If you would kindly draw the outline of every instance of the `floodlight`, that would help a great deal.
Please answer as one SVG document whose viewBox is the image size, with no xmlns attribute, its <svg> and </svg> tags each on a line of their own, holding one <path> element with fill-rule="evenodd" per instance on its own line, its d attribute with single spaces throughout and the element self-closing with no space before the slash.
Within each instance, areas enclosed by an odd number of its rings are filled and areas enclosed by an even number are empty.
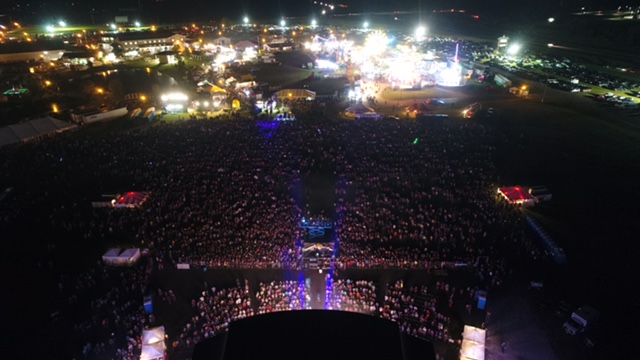
<svg viewBox="0 0 640 360">
<path fill-rule="evenodd" d="M 521 47 L 520 46 L 519 44 L 512 44 L 508 49 L 508 53 L 511 55 L 515 55 L 519 52 Z"/>
<path fill-rule="evenodd" d="M 60 20 L 58 23 L 59 26 L 64 27 L 66 26 L 66 23 L 64 21 Z"/>
</svg>

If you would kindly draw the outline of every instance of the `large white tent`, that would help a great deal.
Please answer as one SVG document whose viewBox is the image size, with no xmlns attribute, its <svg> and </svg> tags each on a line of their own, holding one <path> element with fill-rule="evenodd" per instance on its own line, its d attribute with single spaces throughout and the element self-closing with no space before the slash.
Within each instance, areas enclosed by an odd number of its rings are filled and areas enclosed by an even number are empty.
<svg viewBox="0 0 640 360">
<path fill-rule="evenodd" d="M 463 338 L 460 354 L 460 360 L 484 360 L 485 356 L 485 352 L 486 330 L 467 325 L 464 325 Z"/>
<path fill-rule="evenodd" d="M 163 326 L 152 328 L 151 329 L 143 330 L 142 343 L 141 355 L 140 360 L 150 360 L 163 359 L 165 354 L 166 347 L 164 341 L 165 335 L 165 331 Z"/>
<path fill-rule="evenodd" d="M 163 342 L 160 342 L 152 344 L 142 346 L 140 360 L 149 360 L 164 359 L 165 347 Z"/>
<path fill-rule="evenodd" d="M 461 360 L 471 359 L 474 360 L 485 360 L 485 351 L 484 344 L 477 343 L 473 341 L 467 340 L 463 340 L 461 348 L 460 357 Z"/>
<path fill-rule="evenodd" d="M 371 115 L 376 114 L 374 109 L 366 105 L 361 102 L 359 102 L 355 104 L 350 106 L 346 109 L 345 110 L 344 114 L 348 117 L 352 118 L 356 117 L 360 117 L 364 115 Z"/>
<path fill-rule="evenodd" d="M 143 330 L 142 343 L 144 345 L 146 345 L 164 341 L 165 330 L 163 326 L 159 326 L 161 327 L 150 328 L 152 329 Z"/>
<path fill-rule="evenodd" d="M 479 328 L 467 325 L 464 326 L 463 335 L 463 339 L 473 341 L 477 343 L 484 344 L 485 344 L 486 338 L 486 330 Z"/>
<path fill-rule="evenodd" d="M 51 117 L 45 117 L 36 119 L 0 128 L 0 146 L 18 142 L 24 142 L 52 135 L 61 132 L 77 128 L 77 125 L 68 123 Z"/>
</svg>

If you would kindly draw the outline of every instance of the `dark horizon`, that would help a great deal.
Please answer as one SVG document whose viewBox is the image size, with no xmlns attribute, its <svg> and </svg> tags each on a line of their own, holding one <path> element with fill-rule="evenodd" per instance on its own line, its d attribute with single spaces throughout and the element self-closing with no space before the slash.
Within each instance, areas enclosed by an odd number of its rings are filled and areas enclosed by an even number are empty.
<svg viewBox="0 0 640 360">
<path fill-rule="evenodd" d="M 140 0 L 136 1 L 118 0 L 106 3 L 93 0 L 82 2 L 63 0 L 55 0 L 39 3 L 27 3 L 17 0 L 6 1 L 0 11 L 6 18 L 30 24 L 38 24 L 57 21 L 63 19 L 70 23 L 94 23 L 110 22 L 117 16 L 129 16 L 131 21 L 166 23 L 217 20 L 224 18 L 239 22 L 246 16 L 257 21 L 267 21 L 281 18 L 300 17 L 319 18 L 336 14 L 353 14 L 404 11 L 429 13 L 439 9 L 463 9 L 467 12 L 500 18 L 505 17 L 511 20 L 525 19 L 537 16 L 554 16 L 579 10 L 584 6 L 586 10 L 615 10 L 620 4 L 611 1 L 579 0 L 562 0 L 551 2 L 541 0 L 521 1 L 496 0 L 489 4 L 466 0 L 437 1 L 402 0 L 395 2 L 380 0 L 343 0 L 336 2 L 333 10 L 312 1 L 280 0 L 269 2 L 250 0 L 243 0 L 239 2 L 207 2 L 203 0 L 197 0 L 186 3 L 176 0 Z M 639 0 L 632 0 L 624 5 L 639 5 Z M 326 9 L 326 15 L 322 15 L 322 9 Z"/>
</svg>

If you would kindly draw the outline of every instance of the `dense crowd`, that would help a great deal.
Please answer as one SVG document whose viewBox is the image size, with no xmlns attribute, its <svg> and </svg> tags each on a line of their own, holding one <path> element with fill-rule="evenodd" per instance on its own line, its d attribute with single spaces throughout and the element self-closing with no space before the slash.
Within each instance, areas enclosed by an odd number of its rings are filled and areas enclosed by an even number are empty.
<svg viewBox="0 0 640 360">
<path fill-rule="evenodd" d="M 132 268 L 114 269 L 97 264 L 89 270 L 72 277 L 62 278 L 58 284 L 59 296 L 68 300 L 55 315 L 61 317 L 60 321 L 71 321 L 68 325 L 72 327 L 73 337 L 83 344 L 82 353 L 87 359 L 115 359 L 132 360 L 138 358 L 142 344 L 142 330 L 149 327 L 157 326 L 155 316 L 145 310 L 142 300 L 147 293 L 148 280 L 153 268 L 149 261 Z"/>
<path fill-rule="evenodd" d="M 261 314 L 281 311 L 311 309 L 311 301 L 308 283 L 289 280 L 286 281 L 273 281 L 269 283 L 260 283 L 256 297 L 258 304 L 258 309 L 257 313 Z"/>
<path fill-rule="evenodd" d="M 336 122 L 320 116 L 288 122 L 250 121 L 191 121 L 142 127 L 98 135 L 88 132 L 72 133 L 3 152 L 0 159 L 0 181 L 16 186 L 0 207 L 0 222 L 9 236 L 16 232 L 33 243 L 32 257 L 40 267 L 53 269 L 48 276 L 62 278 L 60 286 L 71 303 L 95 282 L 106 290 L 87 302 L 95 307 L 95 315 L 77 321 L 76 331 L 87 340 L 86 352 L 105 351 L 114 332 L 114 345 L 123 343 L 119 358 L 125 358 L 139 346 L 139 331 L 152 321 L 142 313 L 141 296 L 146 285 L 144 273 L 122 279 L 121 283 L 109 286 L 115 276 L 98 266 L 91 274 L 78 277 L 79 289 L 67 284 L 76 277 L 65 277 L 69 250 L 90 242 L 130 244 L 151 249 L 149 263 L 154 269 L 186 263 L 195 268 L 301 268 L 302 217 L 315 217 L 333 225 L 339 240 L 336 268 L 398 268 L 433 269 L 463 265 L 474 268 L 487 285 L 499 285 L 509 273 L 509 257 L 538 254 L 525 236 L 520 212 L 495 199 L 496 178 L 491 133 L 476 122 L 459 125 L 426 125 L 418 122 L 382 121 Z M 177 346 L 183 348 L 217 332 L 229 319 L 253 315 L 245 292 L 221 295 L 208 289 L 195 307 L 207 314 L 215 296 L 230 296 L 241 303 L 221 315 L 196 315 Z M 375 289 L 369 284 L 336 282 L 331 307 L 372 313 L 375 308 Z M 123 210 L 89 209 L 89 203 L 101 194 L 129 190 L 149 191 L 151 196 L 142 208 Z M 282 299 L 276 289 L 300 295 L 298 284 L 267 284 L 257 312 L 278 311 L 297 299 L 300 307 L 307 294 Z M 325 193 L 334 208 L 316 214 L 309 200 L 315 190 Z M 305 182 L 317 174 L 335 178 L 334 189 L 308 189 Z M 440 331 L 429 322 L 419 326 L 395 314 L 408 332 Z M 94 328 L 104 329 L 99 336 L 86 335 Z M 385 303 L 382 308 L 389 306 L 389 318 L 397 303 Z M 160 297 L 169 303 L 173 297 L 168 292 Z M 26 218 L 35 223 L 25 227 Z M 78 268 L 87 263 L 78 259 Z"/>
<path fill-rule="evenodd" d="M 467 312 L 470 312 L 474 298 L 474 289 L 460 289 L 457 293 L 455 288 L 444 283 L 438 282 L 431 291 L 426 285 L 404 287 L 403 281 L 399 281 L 387 287 L 384 299 L 384 304 L 380 309 L 380 316 L 398 323 L 400 330 L 410 335 L 431 340 L 447 341 L 453 334 L 455 338 L 460 329 L 454 329 L 454 333 L 450 328 L 451 322 L 450 315 L 460 313 L 455 311 L 454 307 L 461 304 Z"/>
<path fill-rule="evenodd" d="M 199 342 L 206 339 L 214 337 L 217 334 L 226 331 L 230 322 L 250 317 L 254 314 L 249 294 L 249 288 L 246 281 L 243 286 L 239 285 L 235 287 L 219 290 L 214 287 L 203 290 L 198 300 L 192 300 L 192 307 L 194 314 L 184 327 L 180 335 L 172 344 L 174 350 L 189 349 Z"/>
<path fill-rule="evenodd" d="M 373 281 L 360 280 L 356 281 L 339 279 L 334 282 L 332 288 L 326 290 L 326 295 L 329 299 L 329 309 L 363 313 L 368 314 L 376 314 L 378 306 L 376 288 Z"/>
<path fill-rule="evenodd" d="M 54 182 L 65 182 L 74 171 L 83 169 L 86 177 L 98 180 L 102 187 L 123 186 L 150 191 L 152 195 L 144 209 L 106 215 L 111 219 L 83 218 L 77 214 L 78 203 L 54 211 L 50 221 L 58 223 L 55 212 L 60 211 L 62 227 L 86 227 L 85 237 L 109 238 L 124 232 L 140 245 L 160 249 L 171 263 L 213 268 L 296 268 L 301 264 L 300 223 L 306 208 L 302 181 L 315 171 L 337 176 L 334 225 L 340 242 L 337 266 L 341 268 L 364 267 L 435 268 L 460 263 L 471 264 L 481 255 L 497 255 L 501 244 L 521 241 L 523 232 L 522 221 L 517 211 L 495 199 L 496 181 L 489 136 L 483 126 L 468 124 L 457 127 L 424 128 L 415 123 L 387 122 L 323 122 L 309 126 L 300 122 L 278 124 L 194 121 L 173 125 L 161 125 L 100 140 L 74 139 L 65 143 L 47 142 L 36 156 L 40 162 L 52 162 L 58 171 Z M 8 222 L 15 214 L 3 214 Z M 85 158 L 93 159 L 88 169 Z"/>
</svg>

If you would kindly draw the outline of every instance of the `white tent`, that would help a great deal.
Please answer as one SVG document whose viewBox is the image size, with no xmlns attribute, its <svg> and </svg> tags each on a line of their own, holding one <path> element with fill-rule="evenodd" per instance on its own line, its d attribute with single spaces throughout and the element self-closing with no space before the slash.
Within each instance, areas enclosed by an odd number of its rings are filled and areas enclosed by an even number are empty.
<svg viewBox="0 0 640 360">
<path fill-rule="evenodd" d="M 110 248 L 102 257 L 102 259 L 105 264 L 114 264 L 118 262 L 118 257 L 122 249 L 118 248 Z"/>
<path fill-rule="evenodd" d="M 485 344 L 486 336 L 486 330 L 471 326 L 465 324 L 464 329 L 462 336 L 464 340 L 469 340 L 477 343 L 484 344 Z"/>
<path fill-rule="evenodd" d="M 163 359 L 165 354 L 166 347 L 164 341 L 165 335 L 165 331 L 163 326 L 152 328 L 151 329 L 143 330 L 142 343 L 141 355 L 140 360 L 148 360 Z"/>
<path fill-rule="evenodd" d="M 485 351 L 484 344 L 477 343 L 473 341 L 467 340 L 463 340 L 461 349 L 460 354 L 460 359 L 463 360 L 469 359 L 478 360 L 485 360 Z"/>
<path fill-rule="evenodd" d="M 371 113 L 375 113 L 374 109 L 360 102 L 357 103 L 348 107 L 345 111 L 346 114 L 351 114 L 355 115 L 356 114 Z"/>
<path fill-rule="evenodd" d="M 119 255 L 120 261 L 124 264 L 132 265 L 133 264 L 139 260 L 141 254 L 139 248 L 131 248 L 124 251 Z"/>
<path fill-rule="evenodd" d="M 142 343 L 143 345 L 147 345 L 159 342 L 163 342 L 164 341 L 165 331 L 163 326 L 159 326 L 161 327 L 157 327 L 146 330 L 143 330 Z"/>
<path fill-rule="evenodd" d="M 139 259 L 141 255 L 140 249 L 138 248 L 123 249 L 119 248 L 112 248 L 107 251 L 102 257 L 103 262 L 108 265 L 117 265 L 115 266 L 131 265 L 135 264 Z"/>
<path fill-rule="evenodd" d="M 142 346 L 140 360 L 149 360 L 164 359 L 165 349 L 164 342 L 158 342 L 156 343 Z"/>
<path fill-rule="evenodd" d="M 69 123 L 49 117 L 45 117 L 11 125 L 6 127 L 0 128 L 0 146 L 23 141 L 27 141 L 40 138 L 46 136 L 48 136 L 68 130 L 77 128 L 77 125 Z"/>
</svg>

